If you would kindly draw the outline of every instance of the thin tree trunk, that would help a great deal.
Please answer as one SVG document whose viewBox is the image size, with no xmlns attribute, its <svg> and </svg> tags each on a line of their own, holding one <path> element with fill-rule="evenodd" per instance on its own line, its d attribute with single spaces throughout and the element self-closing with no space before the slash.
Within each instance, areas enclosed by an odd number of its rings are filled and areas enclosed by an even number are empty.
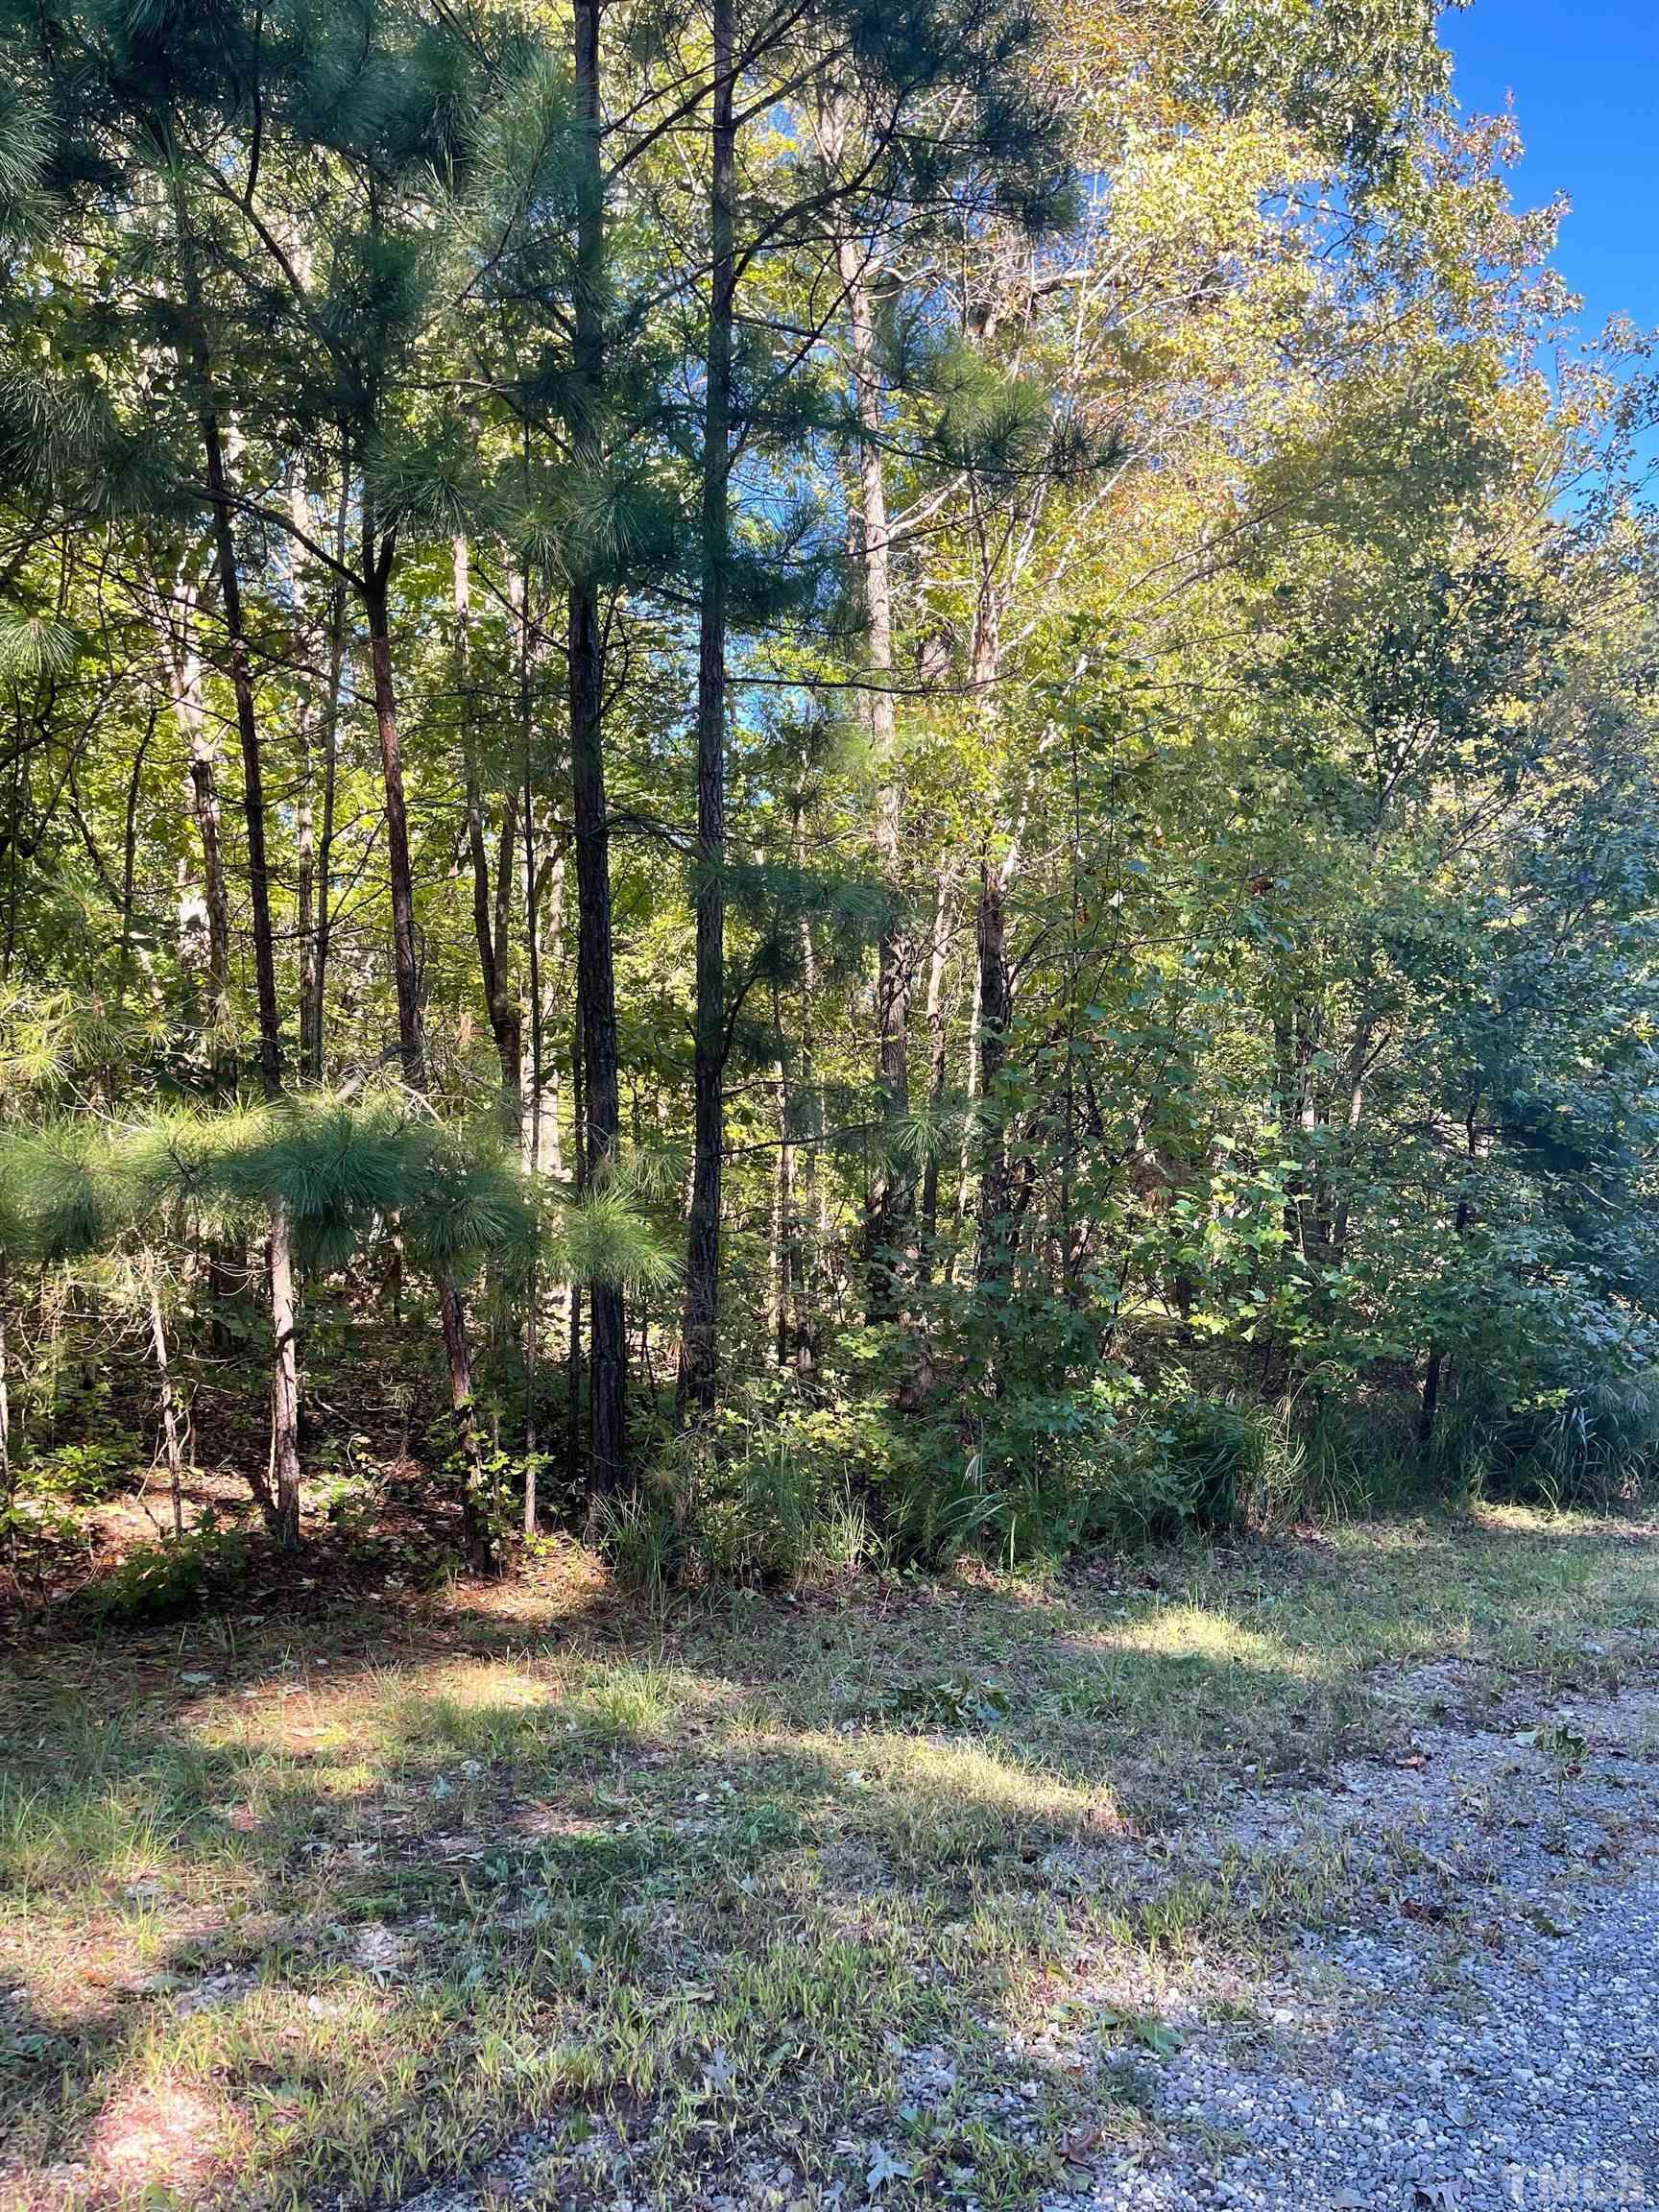
<svg viewBox="0 0 1659 2212">
<path fill-rule="evenodd" d="M 733 0 L 712 0 L 713 68 L 710 213 L 710 292 L 707 346 L 702 497 L 702 565 L 698 667 L 693 1158 L 685 1289 L 677 1402 L 681 1415 L 713 1408 L 718 1383 L 718 1302 L 724 1137 L 723 1093 L 726 1051 L 724 932 L 726 645 L 730 513 L 732 359 L 735 267 L 733 238 L 735 162 Z"/>
<path fill-rule="evenodd" d="M 209 356 L 199 340 L 195 362 L 201 389 L 199 414 L 241 753 L 259 1030 L 261 1084 L 268 1101 L 276 1099 L 283 1090 L 280 1022 L 276 992 L 261 752 L 252 663 L 247 641 L 220 424 L 212 395 Z M 296 1304 L 291 1232 L 286 1204 L 279 1196 L 272 1199 L 268 1257 L 273 1326 L 272 1448 L 274 1532 L 284 1549 L 298 1545 L 300 1529 L 301 1465 L 299 1452 L 300 1403 L 296 1334 Z"/>
<path fill-rule="evenodd" d="M 143 768 L 156 730 L 157 709 L 153 699 L 144 733 L 134 750 L 128 779 L 124 814 L 121 903 L 121 927 L 118 962 L 118 986 L 124 995 L 130 978 L 136 871 L 137 817 Z"/>
<path fill-rule="evenodd" d="M 15 1533 L 10 1518 L 14 1490 L 11 1445 L 10 1366 L 8 1325 L 10 1278 L 4 1256 L 0 1254 L 0 1503 L 7 1510 L 9 1527 L 12 1530 L 12 1556 L 15 1560 Z"/>
<path fill-rule="evenodd" d="M 541 882 L 538 876 L 531 747 L 533 729 L 533 696 L 531 681 L 531 624 L 527 577 L 521 606 L 520 695 L 526 954 L 530 1003 L 530 1081 L 528 1129 L 528 1164 L 533 1173 L 541 1174 L 543 1106 L 543 1019 L 540 935 Z M 533 1259 L 527 1287 L 524 1338 L 526 1456 L 523 1527 L 526 1539 L 536 1536 L 538 1521 L 537 1414 L 540 1272 Z M 497 946 L 504 942 L 506 919 L 503 902 L 497 898 Z M 506 854 L 504 845 L 501 882 L 505 882 Z"/>
<path fill-rule="evenodd" d="M 978 1243 L 975 1273 L 981 1287 L 1005 1281 L 1011 1261 L 1012 1234 L 1006 1133 L 997 1086 L 1005 1063 L 1012 1001 L 1006 953 L 1002 872 L 988 849 L 982 854 L 976 928 L 980 1049 L 980 1083 L 984 1108 L 978 1208 Z"/>
<path fill-rule="evenodd" d="M 395 548 L 390 537 L 377 553 L 370 534 L 366 541 L 365 603 L 371 654 L 372 685 L 381 755 L 386 820 L 389 887 L 393 925 L 393 951 L 400 1058 L 404 1079 L 411 1089 L 424 1094 L 425 1080 L 420 978 L 415 929 L 413 883 L 405 792 L 390 638 L 389 578 Z"/>
<path fill-rule="evenodd" d="M 1005 894 L 1018 868 L 1024 811 L 1023 802 L 1008 851 L 1000 861 L 993 857 L 988 837 L 982 846 L 975 933 L 976 964 L 975 1022 L 981 1130 L 975 1277 L 981 1286 L 1005 1280 L 1011 1262 L 1013 1241 L 1008 1177 L 1007 1134 L 997 1086 L 1005 1063 L 1013 1012 L 1013 991 L 1006 951 Z M 981 576 L 971 657 L 971 675 L 978 709 L 989 728 L 996 721 L 995 687 L 1000 669 L 1000 628 L 993 579 L 988 572 Z"/>
<path fill-rule="evenodd" d="M 573 1488 L 578 1480 L 581 1459 L 582 1316 L 583 1299 L 581 1281 L 573 1275 L 568 1286 L 567 1395 L 566 1469 Z M 571 1046 L 573 1121 L 572 1152 L 576 1191 L 579 1197 L 586 1186 L 587 1136 L 585 1121 L 586 1078 L 582 1015 L 578 1005 L 573 1026 Z"/>
<path fill-rule="evenodd" d="M 1433 1452 L 1438 1410 L 1448 1358 L 1442 1345 L 1432 1344 L 1427 1356 L 1418 1428 L 1418 1455 L 1427 1464 Z M 1454 1238 L 1459 1244 L 1465 1237 L 1472 1217 L 1472 1201 L 1467 1188 L 1459 1195 L 1454 1216 Z M 1466 1121 L 1466 1159 L 1472 1164 L 1478 1156 L 1477 1118 L 1479 1100 L 1470 1106 Z"/>
<path fill-rule="evenodd" d="M 473 923 L 486 1007 L 501 1070 L 503 1126 L 517 1140 L 521 1104 L 522 1014 L 508 975 L 506 928 L 512 881 L 517 799 L 510 794 L 503 810 L 497 872 L 493 892 L 477 752 L 470 661 L 469 550 L 465 535 L 457 534 L 452 542 L 455 684 L 458 697 L 469 851 L 471 864 Z"/>
<path fill-rule="evenodd" d="M 545 1049 L 546 1010 L 538 997 L 540 1038 L 533 1035 L 534 1095 L 540 1108 L 536 1118 L 536 1146 L 533 1163 L 538 1171 L 547 1171 L 563 1182 L 565 1168 L 561 1122 L 562 1088 L 558 1054 L 549 1061 Z M 563 842 L 544 870 L 545 890 L 537 889 L 529 931 L 537 952 L 537 974 L 550 971 L 556 978 L 562 966 L 566 863 Z M 549 916 L 549 934 L 543 961 L 541 952 L 541 918 L 544 900 Z"/>
<path fill-rule="evenodd" d="M 935 907 L 926 997 L 926 1014 L 929 1057 L 928 1097 L 929 1101 L 928 1144 L 922 1181 L 921 1211 L 920 1265 L 924 1277 L 930 1273 L 937 1260 L 939 1193 L 938 1121 L 947 1089 L 949 1035 L 944 994 L 956 886 L 955 862 L 949 861 L 941 877 Z"/>
<path fill-rule="evenodd" d="M 774 1068 L 777 1142 L 773 1182 L 769 1274 L 771 1304 L 770 1319 L 776 1363 L 781 1370 L 789 1364 L 795 1250 L 797 1239 L 790 1094 L 785 1061 L 781 1047 Z M 773 989 L 773 1024 L 781 1039 L 781 1009 L 777 985 Z"/>
<path fill-rule="evenodd" d="M 604 636 L 597 588 L 585 578 L 570 589 L 568 608 L 568 676 L 578 907 L 578 1000 L 585 1092 L 585 1161 L 578 1179 L 605 1176 L 620 1146 L 620 1106 L 603 725 Z M 578 465 L 596 477 L 603 460 L 600 422 L 604 355 L 605 220 L 600 90 L 600 0 L 575 0 L 575 90 L 583 127 L 578 181 L 572 433 Z M 589 1480 L 596 1493 L 613 1491 L 622 1480 L 626 1457 L 626 1319 L 620 1285 L 594 1283 L 589 1301 Z"/>
<path fill-rule="evenodd" d="M 389 623 L 389 582 L 396 552 L 396 534 L 388 531 L 376 548 L 373 530 L 366 520 L 364 582 L 375 710 L 382 758 L 400 1052 L 406 1083 L 422 1096 L 426 1088 L 421 1006 L 413 907 L 413 882 Z M 459 1290 L 447 1267 L 438 1269 L 437 1280 L 451 1406 L 462 1460 L 461 1497 L 464 1551 L 469 1570 L 483 1575 L 493 1570 L 493 1554 L 465 1316 Z"/>
<path fill-rule="evenodd" d="M 966 1108 L 959 1154 L 952 1237 L 952 1254 L 950 1273 L 954 1277 L 970 1209 L 974 1135 L 978 1118 L 981 1094 L 981 972 L 976 952 L 972 964 L 972 989 L 967 1039 L 968 1063 L 965 1090 Z"/>
<path fill-rule="evenodd" d="M 336 576 L 330 591 L 326 680 L 321 721 L 323 792 L 321 828 L 315 856 L 316 910 L 314 937 L 301 944 L 301 1071 L 310 1082 L 321 1085 L 325 1070 L 325 1022 L 327 971 L 332 927 L 331 867 L 337 784 L 339 718 L 344 677 L 349 604 L 344 578 Z M 340 505 L 336 515 L 335 558 L 343 568 L 346 557 L 350 486 L 349 463 L 343 462 Z"/>
<path fill-rule="evenodd" d="M 841 276 L 848 301 L 859 438 L 859 505 L 857 538 L 870 679 L 866 715 L 879 781 L 876 824 L 878 858 L 888 902 L 878 944 L 876 1078 L 883 1117 L 891 1124 L 908 1114 L 908 1028 L 916 951 L 904 920 L 902 876 L 902 798 L 895 756 L 895 704 L 890 686 L 893 667 L 893 608 L 890 546 L 881 445 L 880 387 L 873 310 L 864 263 L 856 243 L 843 238 L 838 248 Z M 914 1178 L 885 1148 L 871 1188 L 864 1236 L 867 1272 L 867 1312 L 872 1321 L 893 1318 L 898 1310 L 915 1202 Z"/>
<path fill-rule="evenodd" d="M 302 1081 L 308 1061 L 316 980 L 316 927 L 315 917 L 317 860 L 314 805 L 314 740 L 320 716 L 319 703 L 311 686 L 309 663 L 312 641 L 307 619 L 306 584 L 301 534 L 309 530 L 309 510 L 302 469 L 296 464 L 289 487 L 290 516 L 294 533 L 290 547 L 293 633 L 292 658 L 297 671 L 305 669 L 304 687 L 296 721 L 297 768 L 296 821 L 297 899 L 296 926 L 300 956 L 299 998 L 300 1069 Z"/>
<path fill-rule="evenodd" d="M 169 1488 L 175 1537 L 183 1535 L 181 1485 L 182 1455 L 165 1329 L 156 1271 L 152 1264 L 146 1271 L 150 1331 L 158 1378 L 158 1396 L 164 1452 L 169 1475 Z"/>
<path fill-rule="evenodd" d="M 810 1374 L 817 1355 L 817 1332 L 813 1300 L 823 1252 L 829 1247 L 828 1204 L 818 1171 L 818 1147 L 823 1136 L 823 1112 L 817 1073 L 814 1014 L 818 986 L 817 950 L 810 916 L 803 912 L 800 923 L 802 966 L 800 1091 L 806 1107 L 801 1175 L 800 1218 L 802 1229 L 795 1267 L 794 1350 L 797 1372 L 804 1379 Z M 792 826 L 791 850 L 798 869 L 804 858 L 803 812 L 797 803 Z"/>
<path fill-rule="evenodd" d="M 210 731 L 202 691 L 202 662 L 190 626 L 199 603 L 197 591 L 180 575 L 176 586 L 179 628 L 170 627 L 166 644 L 174 718 L 189 751 L 189 777 L 192 805 L 203 854 L 203 904 L 207 929 L 208 1025 L 215 1094 L 223 1102 L 235 1089 L 234 1058 L 227 1049 L 230 1032 L 230 964 L 228 895 L 225 870 L 217 748 Z"/>
</svg>

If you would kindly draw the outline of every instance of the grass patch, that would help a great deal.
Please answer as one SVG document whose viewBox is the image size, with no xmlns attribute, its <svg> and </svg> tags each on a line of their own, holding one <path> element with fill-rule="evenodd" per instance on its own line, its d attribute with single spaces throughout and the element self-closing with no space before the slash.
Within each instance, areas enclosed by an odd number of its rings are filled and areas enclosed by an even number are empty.
<svg viewBox="0 0 1659 2212">
<path fill-rule="evenodd" d="M 1502 1721 L 1651 1667 L 1656 1539 L 1615 1525 L 1487 1510 L 1469 1520 L 1350 1527 L 1329 1541 L 1171 1552 L 1122 1579 L 1109 1565 L 1034 1576 L 859 1584 L 824 1600 L 727 1597 L 666 1621 L 609 1609 L 490 1612 L 464 1602 L 284 1630 L 229 1617 L 160 1642 L 138 1636 L 29 1658 L 0 1702 L 0 2090 L 10 2117 L 0 2200 L 24 2205 L 132 2201 L 256 2209 L 391 2201 L 510 2153 L 521 2201 L 605 2189 L 673 2204 L 709 2184 L 794 2200 L 1025 2204 L 1064 2182 L 1069 2144 L 1144 2127 L 1145 2082 L 1177 2032 L 1128 1983 L 1092 2013 L 1099 2064 L 1034 2071 L 1008 2040 L 1051 2016 L 1087 1959 L 1163 1975 L 1218 1957 L 1264 1962 L 1294 1931 L 1351 1910 L 1359 1877 L 1341 1844 L 1224 1853 L 1204 1872 L 1154 1870 L 1165 1843 L 1272 1776 L 1312 1774 L 1458 1702 Z"/>
</svg>

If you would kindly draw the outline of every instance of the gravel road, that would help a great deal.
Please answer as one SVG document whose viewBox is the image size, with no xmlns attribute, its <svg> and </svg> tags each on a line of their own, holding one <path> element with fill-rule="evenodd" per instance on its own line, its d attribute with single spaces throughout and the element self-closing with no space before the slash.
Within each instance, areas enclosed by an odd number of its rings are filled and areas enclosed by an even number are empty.
<svg viewBox="0 0 1659 2212">
<path fill-rule="evenodd" d="M 1332 2212 L 1407 2208 L 1659 2205 L 1659 1700 L 1649 1694 L 1552 1715 L 1540 1728 L 1500 1735 L 1418 1729 L 1403 1766 L 1351 1767 L 1331 1787 L 1286 1804 L 1266 1799 L 1235 1832 L 1236 1840 L 1317 1851 L 1345 1841 L 1366 1866 L 1352 1925 L 1305 1937 L 1281 1976 L 1253 1991 L 1249 2018 L 1230 2018 L 1212 1993 L 1176 1991 L 1166 2014 L 1184 2031 L 1182 2050 L 1156 2071 L 1155 2128 L 1134 2152 L 1106 2157 L 1089 2189 L 1047 2199 L 1049 2212 L 1099 2207 L 1330 2207 Z"/>
</svg>

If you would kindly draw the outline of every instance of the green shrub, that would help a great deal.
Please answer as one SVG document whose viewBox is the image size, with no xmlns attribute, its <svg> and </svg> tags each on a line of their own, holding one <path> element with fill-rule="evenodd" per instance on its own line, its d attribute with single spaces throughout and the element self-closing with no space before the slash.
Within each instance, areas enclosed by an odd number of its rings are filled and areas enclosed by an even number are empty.
<svg viewBox="0 0 1659 2212">
<path fill-rule="evenodd" d="M 1579 1507 L 1601 1509 L 1635 1503 L 1650 1492 L 1659 1474 L 1659 1374 L 1647 1371 L 1544 1392 L 1484 1422 L 1488 1485 L 1494 1494 L 1556 1509 Z"/>
<path fill-rule="evenodd" d="M 28 1460 L 16 1470 L 18 1494 L 69 1506 L 99 1504 L 133 1479 L 135 1469 L 145 1462 L 139 1439 L 123 1431 L 101 1442 L 65 1443 Z"/>
<path fill-rule="evenodd" d="M 172 1540 L 138 1545 L 97 1585 L 88 1601 L 94 1616 L 104 1621 L 125 1623 L 165 1620 L 193 1610 L 208 1597 L 228 1593 L 239 1579 L 246 1562 L 246 1544 L 236 1532 L 220 1529 L 207 1515 L 196 1529 Z"/>
<path fill-rule="evenodd" d="M 1190 1393 L 1175 1402 L 1142 1441 L 1143 1448 L 1157 1451 L 1168 1479 L 1168 1514 L 1183 1528 L 1190 1527 L 1208 1532 L 1225 1532 L 1239 1524 L 1250 1502 L 1262 1495 L 1277 1443 L 1271 1409 Z M 1157 1533 L 1177 1533 L 1172 1527 Z"/>
<path fill-rule="evenodd" d="M 675 1583 L 740 1585 L 799 1582 L 852 1572 L 880 1555 L 881 1493 L 904 1456 L 900 1428 L 886 1407 L 873 1398 L 828 1406 L 805 1402 L 781 1380 L 768 1377 L 710 1420 L 669 1439 L 641 1491 L 605 1506 L 598 1534 L 621 1584 L 657 1599 Z"/>
</svg>

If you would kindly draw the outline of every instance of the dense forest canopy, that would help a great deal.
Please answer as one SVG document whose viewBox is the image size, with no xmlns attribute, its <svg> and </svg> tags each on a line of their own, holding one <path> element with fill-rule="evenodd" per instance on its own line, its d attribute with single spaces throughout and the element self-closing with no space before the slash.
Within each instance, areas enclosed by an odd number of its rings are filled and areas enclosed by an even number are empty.
<svg viewBox="0 0 1659 2212">
<path fill-rule="evenodd" d="M 1653 519 L 1642 480 L 1652 397 L 1635 332 L 1583 340 L 1550 259 L 1554 218 L 1511 204 L 1514 126 L 1461 114 L 1429 0 L 10 0 L 0 5 L 0 1503 L 15 1575 L 44 1573 L 65 1486 L 117 1437 L 171 1479 L 175 1541 L 189 1541 L 193 1467 L 229 1468 L 280 1546 L 313 1531 L 350 1464 L 421 1462 L 474 1570 L 517 1527 L 597 1527 L 637 1573 L 791 1574 L 811 1558 L 1028 1549 L 1352 1503 L 1378 1482 L 1612 1491 L 1642 1475 L 1659 1425 L 1659 938 Z"/>
</svg>

